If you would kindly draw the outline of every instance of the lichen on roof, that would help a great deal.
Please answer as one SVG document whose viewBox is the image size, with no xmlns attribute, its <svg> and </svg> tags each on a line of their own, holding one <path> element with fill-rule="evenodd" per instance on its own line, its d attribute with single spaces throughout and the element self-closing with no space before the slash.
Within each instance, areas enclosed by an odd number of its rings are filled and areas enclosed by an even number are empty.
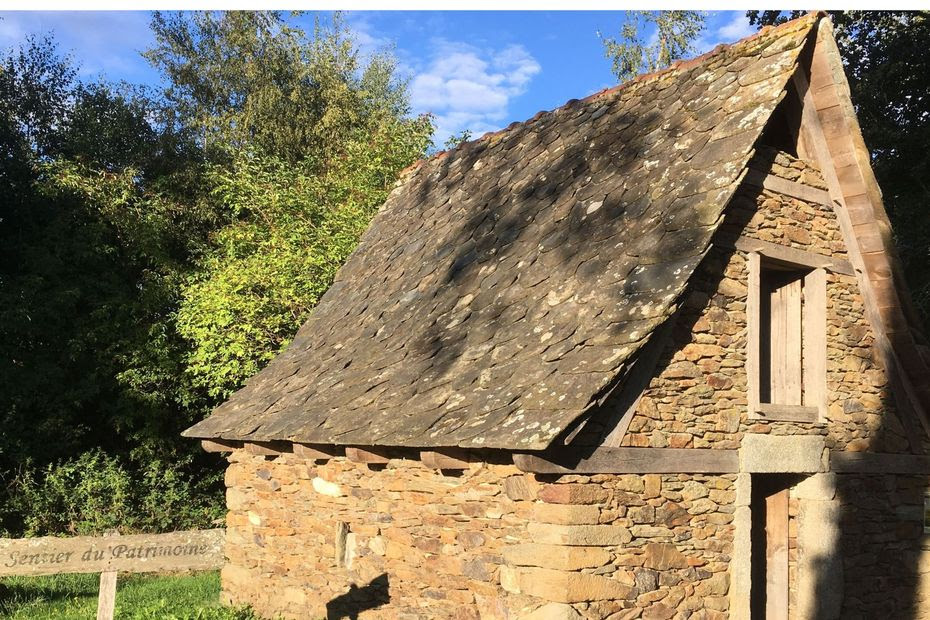
<svg viewBox="0 0 930 620">
<path fill-rule="evenodd" d="M 707 250 L 728 201 L 742 177 L 754 145 L 782 95 L 816 16 L 811 15 L 694 59 L 514 125 L 413 166 L 394 189 L 329 290 L 288 348 L 206 419 L 185 432 L 186 436 L 243 440 L 277 440 L 344 445 L 449 446 L 544 450 L 619 380 L 655 329 L 670 316 L 690 277 Z"/>
</svg>

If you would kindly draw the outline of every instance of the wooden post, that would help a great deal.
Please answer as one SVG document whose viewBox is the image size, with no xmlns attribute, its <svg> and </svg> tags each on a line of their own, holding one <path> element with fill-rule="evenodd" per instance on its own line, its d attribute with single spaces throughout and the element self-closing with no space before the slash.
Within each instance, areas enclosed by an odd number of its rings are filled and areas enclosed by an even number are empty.
<svg viewBox="0 0 930 620">
<path fill-rule="evenodd" d="M 118 573 L 115 571 L 105 571 L 100 574 L 97 614 L 97 620 L 114 620 L 117 579 Z M 104 535 L 107 536 L 118 536 L 119 532 L 111 532 Z"/>
<path fill-rule="evenodd" d="M 788 616 L 788 593 L 789 589 L 788 558 L 789 517 L 788 510 L 789 490 L 785 489 L 766 497 L 766 611 L 766 620 L 786 620 Z"/>
</svg>

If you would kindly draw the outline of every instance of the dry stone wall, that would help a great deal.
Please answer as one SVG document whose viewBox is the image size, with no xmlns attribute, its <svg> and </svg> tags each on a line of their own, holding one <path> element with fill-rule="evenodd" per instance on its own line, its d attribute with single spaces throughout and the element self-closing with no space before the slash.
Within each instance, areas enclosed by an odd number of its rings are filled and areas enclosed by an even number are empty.
<svg viewBox="0 0 930 620">
<path fill-rule="evenodd" d="M 744 433 L 799 434 L 823 435 L 831 450 L 908 452 L 907 432 L 897 415 L 884 369 L 873 345 L 874 339 L 855 276 L 827 271 L 827 367 L 828 417 L 819 423 L 772 422 L 748 416 L 746 361 L 747 341 L 748 252 L 732 249 L 732 240 L 739 235 L 845 260 L 847 252 L 832 208 L 745 184 L 729 207 L 716 244 L 692 278 L 670 340 L 658 364 L 656 373 L 640 401 L 621 446 L 738 449 Z M 825 188 L 820 172 L 810 164 L 782 152 L 763 151 L 754 161 L 752 167 L 768 169 L 770 174 L 817 189 Z"/>
<path fill-rule="evenodd" d="M 288 454 L 270 460 L 238 451 L 232 455 L 228 471 L 227 564 L 223 571 L 224 598 L 229 602 L 251 605 L 265 617 L 314 618 L 336 613 L 361 613 L 363 618 L 560 619 L 645 618 L 651 620 L 687 617 L 695 619 L 726 618 L 733 533 L 734 476 L 643 475 L 541 476 L 521 473 L 510 465 L 475 464 L 459 476 L 444 475 L 412 460 L 393 460 L 382 470 L 338 459 L 317 465 Z"/>
<path fill-rule="evenodd" d="M 919 476 L 865 474 L 837 475 L 837 493 L 839 529 L 839 544 L 834 552 L 841 556 L 844 592 L 840 617 L 852 620 L 865 620 L 873 618 L 930 618 L 930 545 L 924 530 L 924 500 L 928 487 L 928 477 Z"/>
</svg>

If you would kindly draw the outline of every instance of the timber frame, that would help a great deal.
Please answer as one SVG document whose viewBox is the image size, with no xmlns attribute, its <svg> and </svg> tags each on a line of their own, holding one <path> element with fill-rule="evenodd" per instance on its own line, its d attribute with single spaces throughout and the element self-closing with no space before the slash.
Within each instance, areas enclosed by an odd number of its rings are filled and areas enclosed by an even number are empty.
<svg viewBox="0 0 930 620">
<path fill-rule="evenodd" d="M 849 87 L 829 20 L 820 20 L 806 54 L 793 78 L 795 101 L 789 103 L 800 110 L 798 144 L 799 154 L 820 167 L 828 186 L 829 203 L 836 214 L 863 297 L 867 316 L 876 336 L 876 344 L 889 374 L 900 409 L 917 417 L 926 435 L 930 437 L 930 370 L 925 346 L 907 293 L 894 247 L 891 228 L 850 97 Z M 910 416 L 904 414 L 901 421 L 909 427 L 913 448 L 918 449 L 916 429 Z"/>
</svg>

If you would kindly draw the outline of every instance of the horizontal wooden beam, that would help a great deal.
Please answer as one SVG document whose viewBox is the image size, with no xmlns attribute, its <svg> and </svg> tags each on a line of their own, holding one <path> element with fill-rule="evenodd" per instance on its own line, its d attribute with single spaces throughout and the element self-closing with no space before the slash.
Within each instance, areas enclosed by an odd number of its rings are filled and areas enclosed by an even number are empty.
<svg viewBox="0 0 930 620">
<path fill-rule="evenodd" d="M 672 448 L 613 448 L 604 447 L 591 450 L 565 448 L 556 453 L 514 454 L 514 464 L 524 472 L 554 474 L 637 473 L 737 473 L 739 469 L 738 450 L 727 450 Z"/>
<path fill-rule="evenodd" d="M 356 447 L 345 447 L 345 454 L 348 460 L 358 463 L 371 464 L 385 464 L 389 462 L 390 458 L 386 450 L 382 448 L 370 447 L 365 449 Z"/>
<path fill-rule="evenodd" d="M 241 447 L 242 442 L 229 440 L 213 439 L 215 440 L 202 440 L 201 443 L 202 449 L 207 452 L 214 453 L 222 453 L 231 452 Z"/>
<path fill-rule="evenodd" d="M 420 451 L 420 459 L 425 466 L 432 469 L 449 470 L 464 470 L 469 468 L 470 462 L 470 456 L 467 450 L 459 448 L 443 448 L 433 451 Z"/>
<path fill-rule="evenodd" d="M 784 405 L 764 403 L 760 403 L 756 409 L 759 419 L 774 421 L 781 421 L 811 423 L 815 423 L 819 421 L 819 407 L 796 405 Z"/>
<path fill-rule="evenodd" d="M 281 454 L 292 452 L 292 443 L 284 441 L 252 441 L 243 443 L 247 453 L 260 456 L 277 456 Z"/>
<path fill-rule="evenodd" d="M 336 457 L 342 456 L 346 453 L 343 448 L 335 446 L 312 445 L 297 443 L 292 444 L 293 453 L 299 457 L 310 460 L 329 460 Z"/>
<path fill-rule="evenodd" d="M 757 187 L 761 187 L 770 191 L 799 199 L 813 204 L 832 205 L 829 192 L 800 183 L 782 178 L 757 169 L 750 169 L 744 179 L 744 183 Z"/>
<path fill-rule="evenodd" d="M 911 474 L 930 474 L 930 457 L 914 455 L 879 453 L 830 451 L 830 470 L 838 473 Z"/>
<path fill-rule="evenodd" d="M 856 275 L 850 261 L 791 247 L 744 236 L 740 236 L 731 242 L 722 238 L 717 244 L 747 252 L 756 252 L 765 257 L 777 261 L 814 268 L 822 268 L 832 272 L 852 276 Z"/>
</svg>

